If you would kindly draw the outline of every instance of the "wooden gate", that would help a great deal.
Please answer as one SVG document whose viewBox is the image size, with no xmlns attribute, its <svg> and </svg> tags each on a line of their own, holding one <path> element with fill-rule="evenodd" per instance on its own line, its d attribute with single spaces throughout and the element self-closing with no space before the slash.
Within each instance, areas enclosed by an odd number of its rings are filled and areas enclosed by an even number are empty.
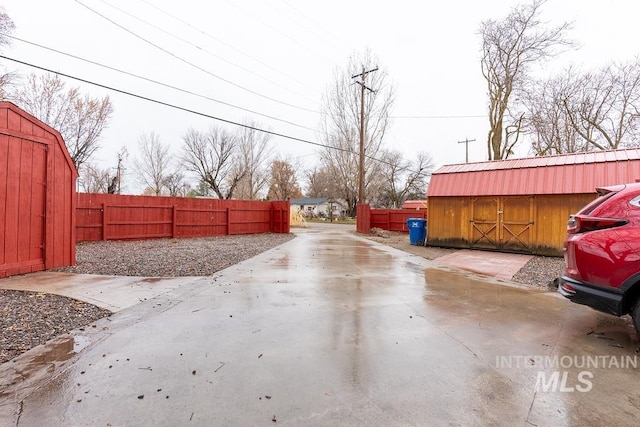
<svg viewBox="0 0 640 427">
<path fill-rule="evenodd" d="M 47 146 L 37 142 L 3 135 L 0 139 L 0 158 L 6 159 L 6 168 L 0 169 L 0 212 L 4 221 L 0 221 L 0 250 L 0 277 L 44 270 L 45 218 L 45 203 Z"/>
<path fill-rule="evenodd" d="M 470 247 L 479 249 L 506 250 L 514 252 L 533 253 L 531 245 L 533 240 L 534 212 L 534 198 L 530 196 L 505 196 L 503 197 L 484 197 L 472 198 L 471 203 L 472 210 L 470 223 L 471 231 Z"/>
</svg>

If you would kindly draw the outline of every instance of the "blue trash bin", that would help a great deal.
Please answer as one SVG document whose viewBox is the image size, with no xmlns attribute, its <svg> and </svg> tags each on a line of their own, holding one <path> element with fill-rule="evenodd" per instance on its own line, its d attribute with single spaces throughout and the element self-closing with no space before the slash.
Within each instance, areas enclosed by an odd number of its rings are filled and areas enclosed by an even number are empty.
<svg viewBox="0 0 640 427">
<path fill-rule="evenodd" d="M 409 230 L 409 234 L 410 244 L 413 245 L 424 246 L 426 239 L 426 219 L 418 218 L 408 218 L 407 221 L 407 226 Z"/>
</svg>

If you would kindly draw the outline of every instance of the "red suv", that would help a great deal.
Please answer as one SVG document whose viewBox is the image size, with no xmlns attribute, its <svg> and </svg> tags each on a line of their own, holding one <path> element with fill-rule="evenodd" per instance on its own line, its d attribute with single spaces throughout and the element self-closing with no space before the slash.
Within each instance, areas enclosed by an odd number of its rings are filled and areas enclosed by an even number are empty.
<svg viewBox="0 0 640 427">
<path fill-rule="evenodd" d="M 567 236 L 564 247 L 565 269 L 560 281 L 558 290 L 564 296 L 576 303 L 587 305 L 597 310 L 620 316 L 630 313 L 636 329 L 640 334 L 640 182 L 597 189 L 599 197 L 570 218 L 567 229 Z"/>
</svg>

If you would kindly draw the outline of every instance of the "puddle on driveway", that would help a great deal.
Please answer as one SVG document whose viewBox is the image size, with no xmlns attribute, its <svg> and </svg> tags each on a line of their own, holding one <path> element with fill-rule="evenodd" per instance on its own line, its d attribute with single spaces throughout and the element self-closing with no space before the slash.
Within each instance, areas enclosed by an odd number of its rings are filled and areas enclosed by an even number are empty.
<svg viewBox="0 0 640 427">
<path fill-rule="evenodd" d="M 10 402 L 18 402 L 25 396 L 30 394 L 47 380 L 55 376 L 65 364 L 69 360 L 91 343 L 88 337 L 64 335 L 34 348 L 15 359 L 0 365 L 0 407 Z"/>
</svg>

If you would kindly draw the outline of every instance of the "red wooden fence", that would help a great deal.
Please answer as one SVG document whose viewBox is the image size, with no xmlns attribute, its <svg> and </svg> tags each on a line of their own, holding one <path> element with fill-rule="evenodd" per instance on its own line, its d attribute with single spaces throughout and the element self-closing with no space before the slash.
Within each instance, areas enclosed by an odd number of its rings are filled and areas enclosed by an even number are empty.
<svg viewBox="0 0 640 427">
<path fill-rule="evenodd" d="M 373 228 L 379 228 L 390 231 L 404 232 L 408 232 L 407 224 L 407 219 L 412 218 L 418 218 L 427 219 L 427 210 L 405 209 L 372 209 L 367 205 L 358 205 L 357 209 L 357 231 L 361 233 L 368 233 Z"/>
<path fill-rule="evenodd" d="M 226 200 L 203 198 L 160 197 L 83 193 L 78 193 L 76 217 L 76 241 L 118 240 L 131 239 L 202 237 L 209 236 L 274 232 L 279 233 L 289 233 L 289 201 L 258 201 Z"/>
</svg>

